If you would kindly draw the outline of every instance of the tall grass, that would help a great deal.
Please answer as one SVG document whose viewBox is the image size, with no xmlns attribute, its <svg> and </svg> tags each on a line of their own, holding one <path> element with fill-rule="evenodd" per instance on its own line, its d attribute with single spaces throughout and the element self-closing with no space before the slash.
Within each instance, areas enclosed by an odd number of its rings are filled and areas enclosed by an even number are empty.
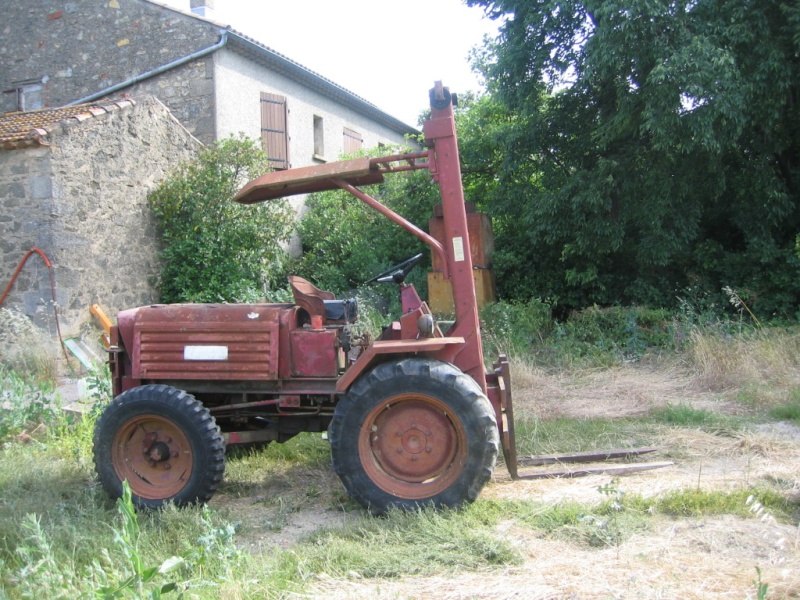
<svg viewBox="0 0 800 600">
<path fill-rule="evenodd" d="M 5 308 L 0 308 L 0 365 L 10 370 L 25 374 L 36 381 L 52 388 L 56 384 L 58 373 L 58 362 L 57 345 L 23 313 Z"/>
<path fill-rule="evenodd" d="M 718 391 L 736 388 L 753 392 L 760 403 L 775 404 L 776 398 L 768 392 L 757 393 L 759 389 L 768 390 L 778 390 L 781 394 L 789 387 L 797 386 L 800 382 L 800 331 L 775 327 L 745 330 L 737 336 L 711 328 L 692 331 L 685 355 L 686 363 L 695 373 L 697 377 L 707 388 Z"/>
<path fill-rule="evenodd" d="M 61 415 L 57 396 L 53 394 L 52 388 L 49 384 L 19 375 L 18 373 L 0 364 L 0 442 L 12 436 L 20 435 L 26 438 L 32 433 L 42 428 L 54 425 L 59 419 Z"/>
</svg>

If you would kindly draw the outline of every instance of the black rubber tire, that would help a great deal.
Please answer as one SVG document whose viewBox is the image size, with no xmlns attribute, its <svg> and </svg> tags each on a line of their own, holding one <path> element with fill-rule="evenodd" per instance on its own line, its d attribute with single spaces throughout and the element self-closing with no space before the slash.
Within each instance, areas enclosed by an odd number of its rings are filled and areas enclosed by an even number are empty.
<svg viewBox="0 0 800 600">
<path fill-rule="evenodd" d="M 455 508 L 474 501 L 493 473 L 499 447 L 499 435 L 494 411 L 490 403 L 474 380 L 449 363 L 421 358 L 408 358 L 381 364 L 359 379 L 337 405 L 328 432 L 332 453 L 333 468 L 342 481 L 349 495 L 375 515 L 385 514 L 390 508 L 411 509 L 426 506 Z M 425 462 L 426 454 L 436 457 L 430 474 L 421 471 L 407 476 L 401 460 L 412 460 L 415 453 Z M 425 420 L 434 420 L 434 427 L 424 425 Z M 419 414 L 422 425 L 413 423 Z"/>
<path fill-rule="evenodd" d="M 95 425 L 93 448 L 95 468 L 103 488 L 113 498 L 122 497 L 122 481 L 127 478 L 132 491 L 132 500 L 137 508 L 159 508 L 170 502 L 178 506 L 207 502 L 213 496 L 223 477 L 224 471 L 225 449 L 224 439 L 214 419 L 205 407 L 191 395 L 181 390 L 164 385 L 155 384 L 134 388 L 121 394 L 106 407 Z M 169 448 L 172 456 L 159 463 L 146 461 L 143 445 L 154 447 L 154 441 L 160 441 L 163 448 Z M 142 442 L 149 435 L 156 436 L 148 442 Z"/>
</svg>

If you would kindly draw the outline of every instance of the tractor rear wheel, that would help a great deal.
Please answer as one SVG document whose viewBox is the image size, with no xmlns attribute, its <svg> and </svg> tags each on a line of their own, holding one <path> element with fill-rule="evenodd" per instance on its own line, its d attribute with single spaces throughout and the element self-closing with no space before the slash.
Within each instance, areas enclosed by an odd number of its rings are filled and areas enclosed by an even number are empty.
<svg viewBox="0 0 800 600">
<path fill-rule="evenodd" d="M 413 508 L 421 506 L 456 507 L 474 500 L 492 474 L 499 448 L 499 436 L 494 412 L 488 400 L 474 380 L 448 363 L 420 358 L 410 358 L 381 364 L 357 381 L 345 397 L 338 403 L 329 429 L 333 466 L 350 495 L 374 514 L 383 514 L 392 507 Z"/>
<path fill-rule="evenodd" d="M 225 452 L 224 441 L 216 422 L 205 407 L 191 395 L 181 390 L 163 385 L 145 385 L 124 392 L 106 407 L 96 423 L 94 437 L 94 462 L 102 487 L 114 498 L 122 497 L 122 481 L 127 480 L 131 489 L 134 504 L 139 508 L 158 508 L 171 501 L 179 506 L 209 501 L 223 477 Z"/>
</svg>

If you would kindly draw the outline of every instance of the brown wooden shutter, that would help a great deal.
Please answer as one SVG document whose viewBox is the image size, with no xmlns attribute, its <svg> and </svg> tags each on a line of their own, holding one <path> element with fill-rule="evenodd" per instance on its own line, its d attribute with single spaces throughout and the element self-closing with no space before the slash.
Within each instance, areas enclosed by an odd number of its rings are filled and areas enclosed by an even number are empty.
<svg viewBox="0 0 800 600">
<path fill-rule="evenodd" d="M 288 116 L 286 97 L 276 94 L 261 92 L 261 124 L 263 146 L 269 157 L 270 163 L 274 169 L 279 170 L 289 168 L 289 140 L 287 124 Z"/>
<path fill-rule="evenodd" d="M 344 136 L 343 151 L 344 154 L 351 154 L 362 148 L 363 142 L 363 138 L 361 134 L 349 128 L 345 127 L 343 131 Z"/>
</svg>

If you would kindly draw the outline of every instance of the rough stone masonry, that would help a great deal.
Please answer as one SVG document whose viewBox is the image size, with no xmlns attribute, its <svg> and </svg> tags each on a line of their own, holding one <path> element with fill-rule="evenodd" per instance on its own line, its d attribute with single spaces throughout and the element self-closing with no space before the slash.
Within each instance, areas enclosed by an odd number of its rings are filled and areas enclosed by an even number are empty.
<svg viewBox="0 0 800 600">
<path fill-rule="evenodd" d="M 112 316 L 120 309 L 154 302 L 157 298 L 154 286 L 159 269 L 156 228 L 147 203 L 147 195 L 173 167 L 194 157 L 201 146 L 175 119 L 163 104 L 150 96 L 136 102 L 122 101 L 118 110 L 60 122 L 44 139 L 45 145 L 0 151 L 0 288 L 4 288 L 18 262 L 32 246 L 44 251 L 55 267 L 59 314 L 65 335 L 75 335 L 82 324 L 91 318 L 88 309 L 95 302 Z M 49 273 L 38 257 L 31 257 L 3 307 L 19 310 L 30 316 L 38 326 L 54 331 Z"/>
</svg>

